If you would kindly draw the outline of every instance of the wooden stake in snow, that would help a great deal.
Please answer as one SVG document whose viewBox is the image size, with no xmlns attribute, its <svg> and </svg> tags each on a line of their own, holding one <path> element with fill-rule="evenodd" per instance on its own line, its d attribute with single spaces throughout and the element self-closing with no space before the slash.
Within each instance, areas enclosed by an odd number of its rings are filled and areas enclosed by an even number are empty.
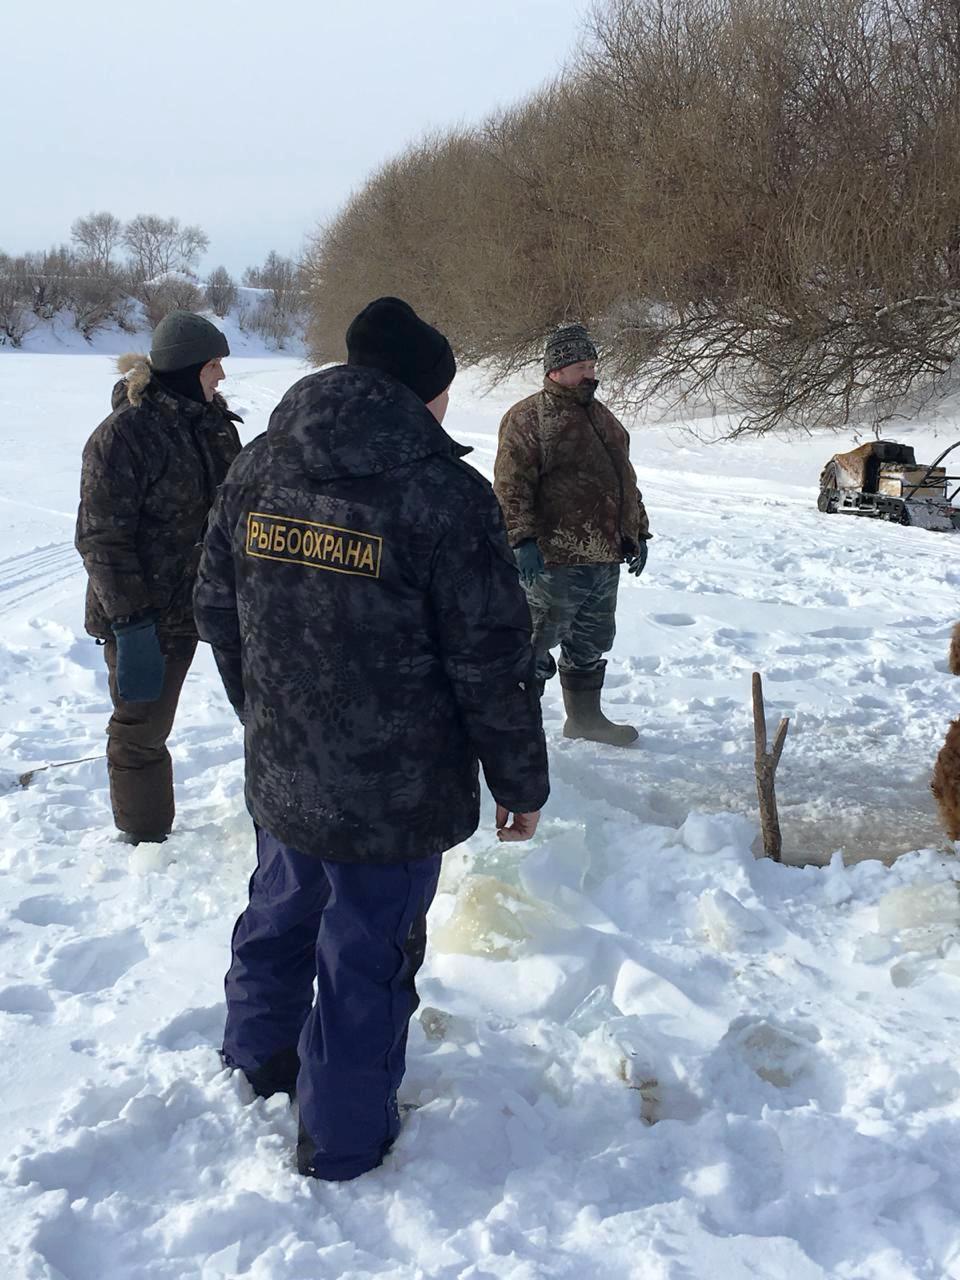
<svg viewBox="0 0 960 1280">
<path fill-rule="evenodd" d="M 767 733 L 761 675 L 755 672 L 752 678 L 753 705 L 755 740 L 755 767 L 764 854 L 778 863 L 781 859 L 782 841 L 774 786 L 775 774 L 783 749 L 789 725 L 789 718 L 781 719 L 775 737 L 772 749 L 767 752 Z"/>
</svg>

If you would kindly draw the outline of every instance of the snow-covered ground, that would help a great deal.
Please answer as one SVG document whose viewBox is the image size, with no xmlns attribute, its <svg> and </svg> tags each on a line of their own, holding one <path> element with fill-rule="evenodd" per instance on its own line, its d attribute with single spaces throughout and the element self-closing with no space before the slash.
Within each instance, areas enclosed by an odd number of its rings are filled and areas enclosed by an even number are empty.
<svg viewBox="0 0 960 1280">
<path fill-rule="evenodd" d="M 676 426 L 636 424 L 633 451 L 656 535 L 643 579 L 624 578 L 607 703 L 642 732 L 628 752 L 562 740 L 558 691 L 544 699 L 555 788 L 535 841 L 498 846 L 488 802 L 481 832 L 447 857 L 410 1045 L 404 1133 L 383 1168 L 349 1185 L 315 1184 L 294 1172 L 295 1116 L 280 1097 L 263 1104 L 218 1067 L 223 975 L 254 852 L 243 803 L 241 741 L 206 651 L 189 676 L 175 734 L 178 828 L 156 861 L 114 841 L 102 759 L 38 773 L 24 790 L 16 776 L 46 763 L 100 755 L 109 704 L 101 654 L 82 632 L 83 576 L 72 543 L 80 448 L 107 408 L 112 377 L 107 355 L 66 353 L 56 339 L 42 351 L 0 354 L 0 1115 L 0 1275 L 18 1280 L 279 1280 L 623 1278 L 650 1280 L 892 1280 L 960 1275 L 960 1030 L 960 901 L 956 858 L 943 849 L 926 783 L 959 694 L 944 664 L 960 575 L 954 538 L 816 513 L 818 468 L 851 437 L 704 445 Z M 770 719 L 792 717 L 778 783 L 788 867 L 756 859 L 749 674 L 764 673 Z M 458 377 L 447 425 L 490 475 L 501 411 L 533 382 L 483 393 L 478 376 Z M 302 366 L 295 359 L 233 357 L 225 390 L 253 436 Z M 929 459 L 949 440 L 958 418 L 947 412 L 896 430 Z"/>
</svg>

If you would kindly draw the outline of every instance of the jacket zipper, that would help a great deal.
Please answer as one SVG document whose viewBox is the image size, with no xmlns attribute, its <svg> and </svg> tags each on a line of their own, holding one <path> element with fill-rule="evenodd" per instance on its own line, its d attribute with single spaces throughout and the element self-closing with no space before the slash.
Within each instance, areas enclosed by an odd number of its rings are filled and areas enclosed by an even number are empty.
<svg viewBox="0 0 960 1280">
<path fill-rule="evenodd" d="M 615 472 L 619 489 L 619 536 L 621 545 L 619 549 L 622 557 L 622 547 L 624 536 L 624 491 L 622 474 L 613 454 L 599 429 L 594 421 L 589 406 L 583 406 L 594 433 L 604 450 Z"/>
</svg>

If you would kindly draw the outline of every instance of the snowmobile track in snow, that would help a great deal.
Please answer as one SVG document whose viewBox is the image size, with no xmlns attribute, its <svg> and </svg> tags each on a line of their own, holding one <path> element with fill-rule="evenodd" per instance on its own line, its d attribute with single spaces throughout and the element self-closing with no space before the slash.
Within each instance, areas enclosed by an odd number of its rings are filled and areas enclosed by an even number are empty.
<svg viewBox="0 0 960 1280">
<path fill-rule="evenodd" d="M 10 614 L 26 601 L 82 573 L 84 568 L 71 541 L 46 545 L 8 558 L 0 562 L 0 617 Z"/>
</svg>

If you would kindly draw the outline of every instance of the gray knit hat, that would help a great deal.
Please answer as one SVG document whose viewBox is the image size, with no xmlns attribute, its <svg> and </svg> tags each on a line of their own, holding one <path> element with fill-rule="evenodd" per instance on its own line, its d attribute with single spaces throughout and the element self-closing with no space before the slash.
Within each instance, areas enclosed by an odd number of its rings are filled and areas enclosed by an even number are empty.
<svg viewBox="0 0 960 1280">
<path fill-rule="evenodd" d="M 544 367 L 545 373 L 582 361 L 597 360 L 598 353 L 584 325 L 577 323 L 571 323 L 557 328 L 547 340 L 544 353 Z"/>
<path fill-rule="evenodd" d="M 226 337 L 216 326 L 201 316 L 187 311 L 180 310 L 171 312 L 162 319 L 153 332 L 150 355 L 151 365 L 158 373 L 171 372 L 193 366 L 230 355 Z"/>
</svg>

